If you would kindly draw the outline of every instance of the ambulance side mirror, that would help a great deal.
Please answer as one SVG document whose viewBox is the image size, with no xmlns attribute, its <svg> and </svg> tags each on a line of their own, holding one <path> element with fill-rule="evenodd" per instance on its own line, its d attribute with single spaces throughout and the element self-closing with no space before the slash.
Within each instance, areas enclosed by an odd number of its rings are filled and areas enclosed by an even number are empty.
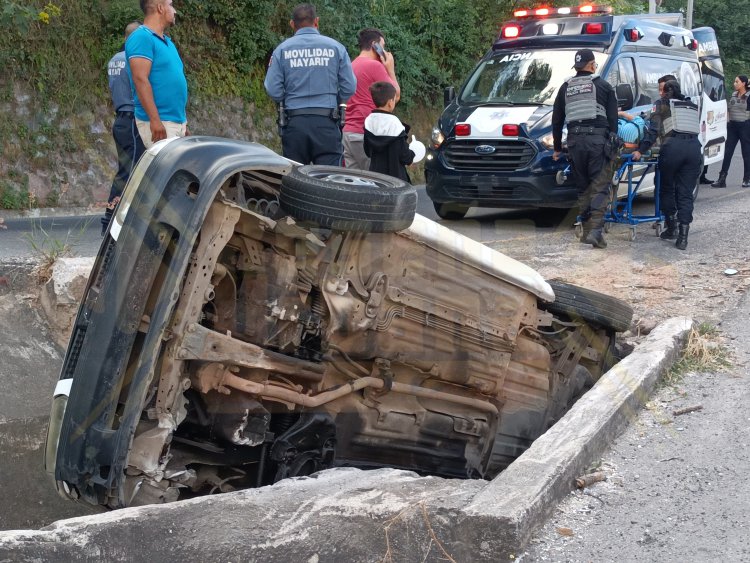
<svg viewBox="0 0 750 563">
<path fill-rule="evenodd" d="M 449 86 L 444 89 L 444 106 L 447 106 L 446 107 L 456 98 L 455 89 L 453 86 Z"/>
<path fill-rule="evenodd" d="M 618 109 L 623 110 L 632 108 L 634 104 L 634 93 L 631 85 L 626 83 L 621 84 L 617 84 L 615 88 Z"/>
</svg>

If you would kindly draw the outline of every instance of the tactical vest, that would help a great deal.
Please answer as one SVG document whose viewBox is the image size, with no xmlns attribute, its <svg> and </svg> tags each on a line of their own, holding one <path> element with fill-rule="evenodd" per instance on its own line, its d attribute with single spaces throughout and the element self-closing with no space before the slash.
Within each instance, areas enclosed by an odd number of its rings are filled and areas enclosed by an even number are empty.
<svg viewBox="0 0 750 563">
<path fill-rule="evenodd" d="M 594 119 L 599 116 L 606 118 L 606 109 L 601 105 L 597 103 L 596 88 L 593 83 L 593 75 L 584 75 L 571 78 L 567 83 L 567 88 L 565 96 L 565 112 L 568 123 Z"/>
<path fill-rule="evenodd" d="M 686 134 L 698 134 L 700 131 L 700 112 L 697 105 L 688 100 L 679 100 L 669 99 L 670 116 L 665 118 L 663 122 L 664 136 L 668 135 L 672 132 Z"/>
<path fill-rule="evenodd" d="M 747 101 L 748 94 L 740 96 L 734 93 L 729 100 L 728 115 L 729 121 L 740 122 L 746 122 L 750 116 L 747 110 Z"/>
</svg>

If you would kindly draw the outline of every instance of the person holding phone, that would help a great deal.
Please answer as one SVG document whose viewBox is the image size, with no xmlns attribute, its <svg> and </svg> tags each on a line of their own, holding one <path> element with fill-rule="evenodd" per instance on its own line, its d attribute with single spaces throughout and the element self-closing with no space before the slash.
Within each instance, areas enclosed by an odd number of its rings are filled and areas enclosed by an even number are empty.
<svg viewBox="0 0 750 563">
<path fill-rule="evenodd" d="M 365 28 L 358 33 L 358 44 L 361 52 L 352 62 L 352 68 L 357 81 L 357 86 L 354 94 L 347 102 L 346 122 L 343 131 L 344 161 L 346 167 L 363 170 L 369 170 L 370 164 L 370 158 L 365 154 L 364 145 L 364 126 L 365 120 L 375 108 L 370 91 L 370 86 L 377 82 L 390 82 L 396 89 L 396 100 L 400 99 L 400 88 L 396 77 L 393 54 L 385 50 L 385 39 L 383 34 L 380 30 L 373 28 Z"/>
</svg>

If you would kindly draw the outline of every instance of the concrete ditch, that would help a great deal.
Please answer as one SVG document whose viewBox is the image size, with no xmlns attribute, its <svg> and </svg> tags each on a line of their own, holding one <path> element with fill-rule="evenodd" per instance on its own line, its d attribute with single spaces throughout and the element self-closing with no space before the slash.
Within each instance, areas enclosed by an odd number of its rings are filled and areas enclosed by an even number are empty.
<svg viewBox="0 0 750 563">
<path fill-rule="evenodd" d="M 134 508 L 59 521 L 44 529 L 0 532 L 0 560 L 27 561 L 80 561 L 101 560 L 162 562 L 175 560 L 342 561 L 422 560 L 496 561 L 518 553 L 535 530 L 573 486 L 573 480 L 599 455 L 642 406 L 662 373 L 670 367 L 680 351 L 693 322 L 683 317 L 665 321 L 640 343 L 633 353 L 611 370 L 565 416 L 502 474 L 491 482 L 442 479 L 393 470 L 362 471 L 354 469 L 332 469 L 312 477 L 287 480 L 273 486 L 164 505 Z M 36 382 L 42 391 L 34 400 L 34 410 L 41 418 L 49 407 L 49 389 Z M 89 508 L 66 502 L 78 514 Z M 56 373 L 43 375 L 52 387 Z M 53 496 L 52 486 L 43 479 L 38 488 L 47 486 Z"/>
</svg>

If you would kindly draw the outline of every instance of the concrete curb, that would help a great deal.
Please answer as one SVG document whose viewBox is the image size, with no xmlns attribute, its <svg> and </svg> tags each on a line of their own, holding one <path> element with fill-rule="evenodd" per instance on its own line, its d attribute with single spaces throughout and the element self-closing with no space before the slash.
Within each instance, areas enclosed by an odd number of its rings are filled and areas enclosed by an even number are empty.
<svg viewBox="0 0 750 563">
<path fill-rule="evenodd" d="M 457 561 L 499 561 L 519 552 L 561 499 L 572 490 L 574 479 L 600 455 L 643 405 L 658 380 L 677 358 L 693 322 L 687 318 L 675 318 L 662 323 L 624 360 L 608 373 L 556 424 L 502 474 L 489 483 L 421 477 L 408 472 L 387 469 L 367 472 L 344 468 L 325 471 L 312 478 L 291 479 L 269 487 L 157 506 L 141 507 L 58 522 L 42 531 L 0 531 L 0 560 L 86 561 L 90 560 L 170 562 L 179 557 L 186 560 L 329 561 L 434 560 L 452 558 Z"/>
<path fill-rule="evenodd" d="M 94 216 L 103 215 L 105 204 L 103 203 L 98 207 L 81 207 L 59 208 L 35 208 L 20 210 L 0 210 L 0 219 L 4 220 L 28 218 L 35 219 L 58 217 L 85 216 Z"/>
</svg>

